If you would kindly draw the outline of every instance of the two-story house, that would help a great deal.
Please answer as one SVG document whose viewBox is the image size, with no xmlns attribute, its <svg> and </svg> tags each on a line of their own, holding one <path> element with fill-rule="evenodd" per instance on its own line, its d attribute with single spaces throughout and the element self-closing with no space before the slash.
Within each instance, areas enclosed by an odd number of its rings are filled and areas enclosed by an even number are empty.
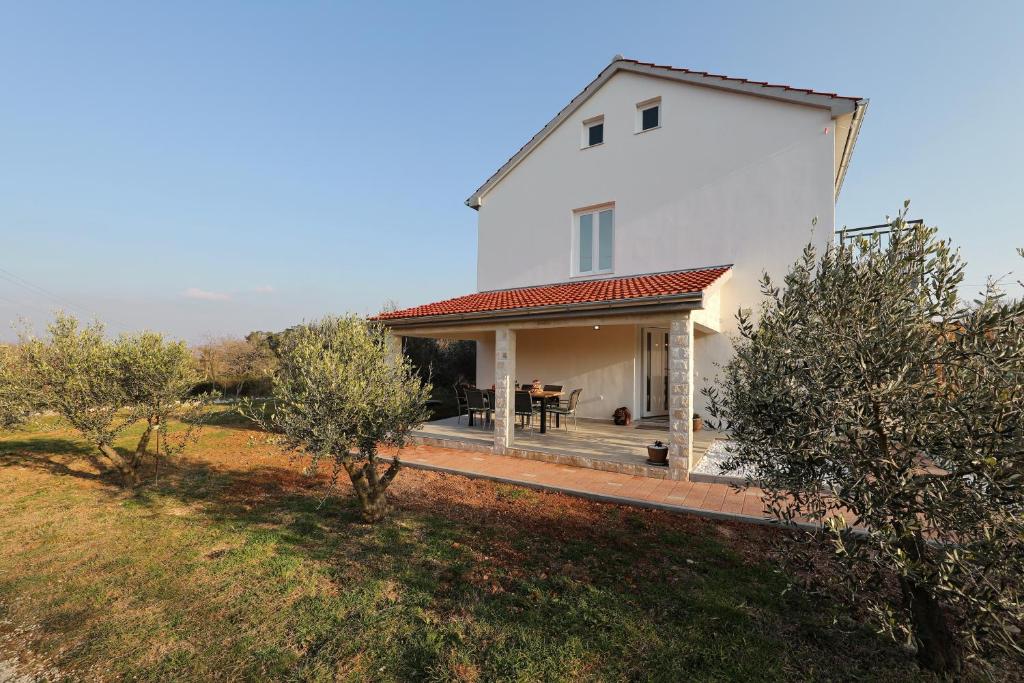
<svg viewBox="0 0 1024 683">
<path fill-rule="evenodd" d="M 669 477 L 684 479 L 694 463 L 691 415 L 704 407 L 700 387 L 715 376 L 717 365 L 729 359 L 735 310 L 759 305 L 761 273 L 782 274 L 809 241 L 823 249 L 833 237 L 835 203 L 868 103 L 863 99 L 616 58 L 465 201 L 478 215 L 477 293 L 380 315 L 396 335 L 474 339 L 477 343 L 477 386 L 495 388 L 493 451 L 515 453 L 514 385 L 534 380 L 581 389 L 577 409 L 579 418 L 608 422 L 617 407 L 628 407 L 637 418 L 668 417 Z"/>
</svg>

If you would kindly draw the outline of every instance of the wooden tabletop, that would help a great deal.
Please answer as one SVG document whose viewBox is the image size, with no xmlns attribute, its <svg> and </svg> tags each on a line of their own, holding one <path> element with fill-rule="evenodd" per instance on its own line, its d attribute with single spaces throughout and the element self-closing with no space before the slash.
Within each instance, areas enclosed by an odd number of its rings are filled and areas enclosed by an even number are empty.
<svg viewBox="0 0 1024 683">
<path fill-rule="evenodd" d="M 532 397 L 539 398 L 548 398 L 560 396 L 564 395 L 564 391 L 538 390 L 529 390 Z"/>
</svg>

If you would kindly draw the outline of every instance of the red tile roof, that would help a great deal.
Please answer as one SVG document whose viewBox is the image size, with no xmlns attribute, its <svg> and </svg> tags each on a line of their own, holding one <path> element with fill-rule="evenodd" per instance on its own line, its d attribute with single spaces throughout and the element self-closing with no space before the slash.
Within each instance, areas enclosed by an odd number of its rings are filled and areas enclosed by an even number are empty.
<svg viewBox="0 0 1024 683">
<path fill-rule="evenodd" d="M 649 274 L 618 278 L 591 280 L 513 289 L 482 292 L 396 311 L 382 313 L 373 319 L 387 320 L 506 311 L 552 306 L 621 301 L 687 294 L 701 292 L 729 270 L 731 266 L 718 266 L 708 268 Z"/>
</svg>

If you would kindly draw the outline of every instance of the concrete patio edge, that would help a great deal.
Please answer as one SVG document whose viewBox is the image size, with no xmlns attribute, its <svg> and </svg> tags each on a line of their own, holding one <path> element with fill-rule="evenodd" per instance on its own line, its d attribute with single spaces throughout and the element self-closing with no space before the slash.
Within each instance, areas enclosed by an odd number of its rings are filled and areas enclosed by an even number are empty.
<svg viewBox="0 0 1024 683">
<path fill-rule="evenodd" d="M 784 527 L 776 520 L 768 517 L 747 515 L 740 513 L 725 512 L 690 506 L 672 504 L 629 497 L 607 494 L 515 478 L 408 460 L 400 457 L 401 465 L 410 468 L 461 476 L 471 479 L 477 479 L 515 485 L 537 490 L 564 494 L 605 503 L 618 504 L 647 509 L 653 509 L 692 515 L 720 521 L 732 521 L 765 526 Z M 821 526 L 807 523 L 796 523 L 797 527 L 807 530 L 817 530 Z M 379 460 L 389 463 L 393 461 L 393 456 L 380 455 Z"/>
</svg>

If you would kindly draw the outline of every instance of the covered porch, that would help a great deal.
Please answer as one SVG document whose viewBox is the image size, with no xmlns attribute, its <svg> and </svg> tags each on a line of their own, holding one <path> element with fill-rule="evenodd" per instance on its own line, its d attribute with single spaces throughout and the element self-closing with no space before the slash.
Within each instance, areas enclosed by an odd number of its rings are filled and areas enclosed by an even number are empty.
<svg viewBox="0 0 1024 683">
<path fill-rule="evenodd" d="M 619 425 L 582 419 L 576 427 L 567 429 L 551 427 L 542 435 L 535 425 L 532 429 L 515 426 L 515 443 L 505 454 L 533 460 L 655 478 L 668 478 L 668 468 L 648 464 L 646 447 L 655 440 L 667 441 L 669 428 L 649 428 Z M 469 426 L 467 418 L 450 417 L 424 424 L 413 436 L 418 443 L 485 453 L 493 452 L 493 424 Z M 695 463 L 700 461 L 708 447 L 723 434 L 712 430 L 705 429 L 693 433 L 692 447 Z"/>
<path fill-rule="evenodd" d="M 470 426 L 465 416 L 423 424 L 414 437 L 422 443 L 674 480 L 686 480 L 709 446 L 719 435 L 709 430 L 694 431 L 695 375 L 707 373 L 728 343 L 720 333 L 721 289 L 730 272 L 728 267 L 489 292 L 380 316 L 391 330 L 394 352 L 399 354 L 403 337 L 475 340 L 477 351 L 475 386 L 486 394 L 490 424 Z M 516 391 L 533 382 L 559 387 L 564 399 L 581 389 L 568 429 L 548 424 L 543 434 L 536 414 L 523 426 L 523 415 L 516 412 Z M 646 447 L 657 439 L 668 445 L 668 467 L 648 465 Z M 631 413 L 634 425 L 613 425 L 613 413 L 623 407 Z"/>
</svg>

